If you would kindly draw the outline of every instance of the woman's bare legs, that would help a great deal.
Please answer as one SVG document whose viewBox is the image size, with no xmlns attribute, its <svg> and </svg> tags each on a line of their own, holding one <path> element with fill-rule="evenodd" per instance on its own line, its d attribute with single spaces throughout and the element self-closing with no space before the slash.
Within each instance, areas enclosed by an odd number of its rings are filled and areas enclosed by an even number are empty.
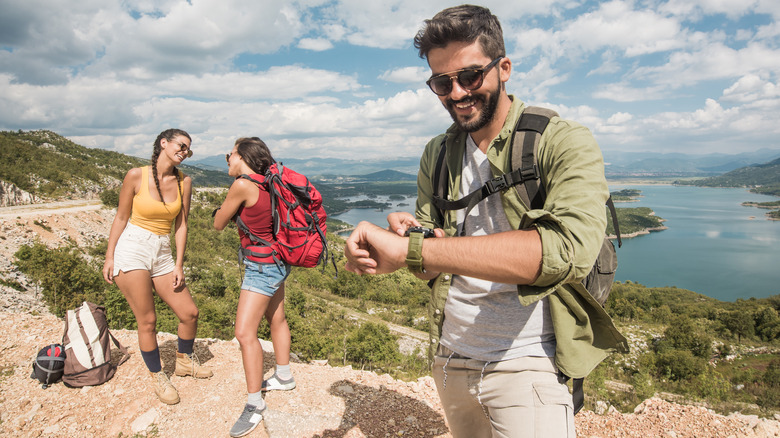
<svg viewBox="0 0 780 438">
<path fill-rule="evenodd" d="M 149 271 L 145 270 L 134 270 L 127 272 L 121 272 L 113 279 L 126 299 L 135 317 L 138 326 L 137 330 L 139 346 L 140 351 L 151 351 L 158 348 L 156 336 L 156 317 L 152 287 L 152 283 Z"/>
<path fill-rule="evenodd" d="M 258 393 L 261 389 L 263 370 L 263 352 L 257 334 L 260 322 L 273 298 L 268 296 L 246 290 L 241 290 L 237 310 L 235 329 L 235 335 L 241 347 L 242 360 L 246 378 L 248 393 Z"/>
<path fill-rule="evenodd" d="M 277 365 L 289 365 L 291 342 L 291 336 L 288 323 L 286 319 L 284 308 L 285 284 L 282 284 L 271 299 L 269 304 L 265 312 L 265 318 L 269 321 L 271 338 Z"/>
</svg>

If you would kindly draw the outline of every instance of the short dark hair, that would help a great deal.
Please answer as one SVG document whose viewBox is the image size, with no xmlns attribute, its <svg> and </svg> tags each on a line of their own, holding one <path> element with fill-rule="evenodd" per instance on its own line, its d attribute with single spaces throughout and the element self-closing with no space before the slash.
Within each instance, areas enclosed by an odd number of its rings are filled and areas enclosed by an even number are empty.
<svg viewBox="0 0 780 438">
<path fill-rule="evenodd" d="M 417 34 L 414 39 L 414 45 L 419 51 L 420 58 L 427 58 L 429 51 L 435 48 L 443 48 L 452 42 L 463 42 L 472 43 L 478 40 L 486 56 L 492 59 L 506 56 L 502 29 L 498 18 L 485 7 L 470 5 L 466 4 L 445 9 L 438 13 L 431 19 L 425 20 L 425 25 Z"/>
<path fill-rule="evenodd" d="M 259 137 L 243 137 L 236 140 L 235 144 L 237 153 L 252 170 L 259 174 L 264 174 L 271 165 L 275 162 L 266 144 Z"/>
</svg>

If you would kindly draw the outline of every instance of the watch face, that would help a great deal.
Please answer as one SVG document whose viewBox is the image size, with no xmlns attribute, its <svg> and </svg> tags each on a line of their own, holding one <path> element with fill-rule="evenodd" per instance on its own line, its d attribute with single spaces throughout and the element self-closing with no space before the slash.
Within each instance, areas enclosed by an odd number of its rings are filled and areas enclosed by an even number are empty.
<svg viewBox="0 0 780 438">
<path fill-rule="evenodd" d="M 405 236 L 409 236 L 411 232 L 412 233 L 422 233 L 424 237 L 424 238 L 435 237 L 434 231 L 432 229 L 424 227 L 412 226 L 414 227 L 411 227 L 406 231 Z"/>
</svg>

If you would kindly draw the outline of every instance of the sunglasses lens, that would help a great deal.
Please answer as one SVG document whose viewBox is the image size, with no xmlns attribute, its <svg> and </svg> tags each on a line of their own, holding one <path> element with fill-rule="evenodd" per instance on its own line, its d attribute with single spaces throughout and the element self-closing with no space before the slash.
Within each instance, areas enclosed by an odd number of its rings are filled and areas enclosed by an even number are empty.
<svg viewBox="0 0 780 438">
<path fill-rule="evenodd" d="M 473 90 L 481 87 L 483 75 L 481 70 L 469 70 L 467 71 L 462 71 L 457 75 L 457 79 L 460 86 L 467 90 Z"/>
<path fill-rule="evenodd" d="M 431 89 L 435 94 L 440 95 L 445 95 L 449 94 L 452 90 L 452 83 L 450 77 L 446 76 L 440 76 L 434 78 L 430 80 L 429 85 Z"/>
</svg>

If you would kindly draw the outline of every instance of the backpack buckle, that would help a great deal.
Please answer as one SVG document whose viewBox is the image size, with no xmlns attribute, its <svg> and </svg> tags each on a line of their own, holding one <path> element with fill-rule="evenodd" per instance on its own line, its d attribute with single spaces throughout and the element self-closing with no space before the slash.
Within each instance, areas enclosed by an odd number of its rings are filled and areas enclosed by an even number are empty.
<svg viewBox="0 0 780 438">
<path fill-rule="evenodd" d="M 530 179 L 538 179 L 539 177 L 538 164 L 533 164 L 532 166 L 520 169 L 521 182 Z"/>
<path fill-rule="evenodd" d="M 485 184 L 487 187 L 490 194 L 500 191 L 502 191 L 510 187 L 510 184 L 507 178 L 506 174 L 497 177 L 490 180 Z"/>
</svg>

